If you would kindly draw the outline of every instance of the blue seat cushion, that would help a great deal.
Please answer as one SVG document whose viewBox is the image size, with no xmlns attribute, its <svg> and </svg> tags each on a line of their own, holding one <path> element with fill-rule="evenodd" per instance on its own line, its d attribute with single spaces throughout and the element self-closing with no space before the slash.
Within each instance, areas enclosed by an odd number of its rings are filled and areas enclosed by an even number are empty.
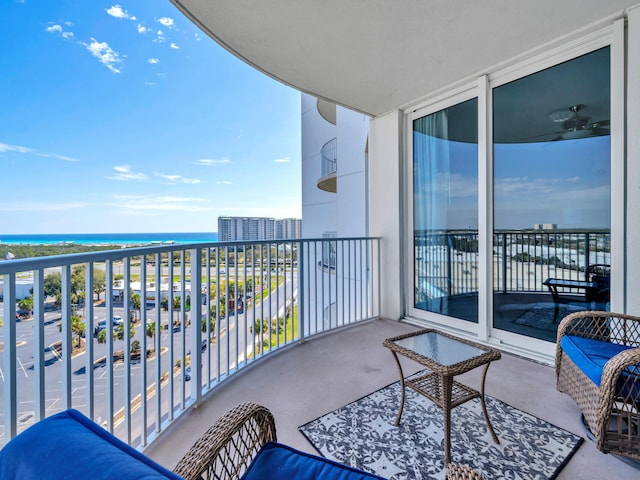
<svg viewBox="0 0 640 480">
<path fill-rule="evenodd" d="M 243 476 L 241 480 L 289 480 L 294 479 L 317 480 L 385 480 L 380 477 L 333 461 L 325 458 L 305 453 L 275 442 L 269 442 L 263 446 Z"/>
<path fill-rule="evenodd" d="M 621 345 L 604 341 L 569 335 L 564 335 L 561 341 L 561 348 L 574 363 L 596 386 L 600 387 L 602 372 L 607 361 L 622 351 L 634 348 L 633 346 Z"/>
<path fill-rule="evenodd" d="M 182 480 L 179 476 L 161 466 L 117 438 L 76 410 L 70 409 L 42 420 L 38 422 L 12 439 L 0 452 L 0 480 L 78 480 L 89 479 L 148 480 L 165 479 Z"/>
</svg>

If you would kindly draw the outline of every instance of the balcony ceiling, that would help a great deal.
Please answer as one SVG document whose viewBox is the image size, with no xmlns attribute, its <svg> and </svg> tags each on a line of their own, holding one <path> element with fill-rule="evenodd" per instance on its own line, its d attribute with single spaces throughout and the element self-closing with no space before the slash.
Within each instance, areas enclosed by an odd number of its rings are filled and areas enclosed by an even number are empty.
<svg viewBox="0 0 640 480">
<path fill-rule="evenodd" d="M 366 1 L 342 0 L 171 0 L 181 11 L 211 37 L 232 53 L 266 74 L 300 90 L 373 116 L 377 116 L 412 103 L 427 95 L 462 79 L 481 73 L 494 66 L 602 19 L 622 14 L 625 8 L 637 4 L 639 0 L 548 0 L 526 1 L 500 0 L 483 1 L 469 0 L 370 0 Z"/>
</svg>

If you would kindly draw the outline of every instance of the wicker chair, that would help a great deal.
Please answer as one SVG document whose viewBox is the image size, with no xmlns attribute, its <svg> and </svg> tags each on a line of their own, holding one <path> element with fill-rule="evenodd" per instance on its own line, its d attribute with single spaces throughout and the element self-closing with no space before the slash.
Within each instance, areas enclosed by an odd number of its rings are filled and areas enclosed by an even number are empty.
<svg viewBox="0 0 640 480">
<path fill-rule="evenodd" d="M 274 417 L 266 407 L 252 403 L 244 403 L 235 407 L 224 415 L 201 436 L 174 468 L 174 472 L 187 480 L 212 479 L 239 479 L 264 443 L 277 440 Z"/>
<path fill-rule="evenodd" d="M 586 311 L 569 314 L 560 323 L 557 331 L 556 362 L 557 389 L 569 395 L 577 404 L 589 429 L 594 436 L 596 447 L 603 452 L 627 457 L 636 460 L 640 460 L 640 347 L 640 317 L 601 311 Z M 560 345 L 565 335 L 603 341 L 615 344 L 633 347 L 622 351 L 608 360 L 602 371 L 600 386 L 596 385 L 569 357 Z"/>
<path fill-rule="evenodd" d="M 274 417 L 266 407 L 253 403 L 244 403 L 237 406 L 224 415 L 202 435 L 179 462 L 173 471 L 187 480 L 238 480 L 245 471 L 263 445 L 268 442 L 277 441 Z M 482 480 L 481 475 L 470 467 L 448 464 L 446 480 Z"/>
</svg>

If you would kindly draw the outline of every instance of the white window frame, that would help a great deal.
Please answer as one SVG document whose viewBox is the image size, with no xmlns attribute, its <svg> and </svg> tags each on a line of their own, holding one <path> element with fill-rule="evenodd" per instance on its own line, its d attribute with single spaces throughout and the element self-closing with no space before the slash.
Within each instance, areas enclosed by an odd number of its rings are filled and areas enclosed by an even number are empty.
<svg viewBox="0 0 640 480">
<path fill-rule="evenodd" d="M 618 19 L 605 28 L 600 28 L 573 40 L 561 42 L 556 46 L 485 75 L 478 76 L 475 80 L 425 101 L 410 110 L 405 110 L 404 120 L 405 140 L 405 226 L 405 300 L 408 318 L 486 342 L 502 344 L 502 348 L 520 353 L 526 351 L 531 356 L 547 362 L 554 356 L 555 347 L 553 343 L 493 328 L 493 266 L 491 253 L 493 249 L 493 176 L 492 111 L 492 89 L 605 47 L 610 47 L 611 102 L 611 310 L 624 312 L 626 305 L 625 276 L 625 98 L 625 19 Z M 475 97 L 478 98 L 478 210 L 479 269 L 478 324 L 414 308 L 414 301 L 413 194 L 413 120 L 449 107 Z"/>
</svg>

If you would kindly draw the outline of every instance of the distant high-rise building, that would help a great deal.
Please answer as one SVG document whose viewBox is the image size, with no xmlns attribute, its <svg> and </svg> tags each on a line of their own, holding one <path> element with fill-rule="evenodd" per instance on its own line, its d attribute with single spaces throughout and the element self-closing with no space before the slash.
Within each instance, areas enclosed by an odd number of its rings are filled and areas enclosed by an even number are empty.
<svg viewBox="0 0 640 480">
<path fill-rule="evenodd" d="M 300 238 L 301 234 L 301 220 L 292 218 L 279 220 L 267 217 L 218 217 L 218 241 L 222 242 L 233 241 L 250 241 Z"/>
<path fill-rule="evenodd" d="M 534 230 L 553 230 L 557 229 L 557 224 L 548 223 L 544 223 L 542 224 L 534 224 Z"/>
<path fill-rule="evenodd" d="M 292 239 L 301 238 L 302 226 L 302 220 L 295 218 L 288 218 L 284 219 L 279 219 L 275 221 L 275 239 Z"/>
</svg>

